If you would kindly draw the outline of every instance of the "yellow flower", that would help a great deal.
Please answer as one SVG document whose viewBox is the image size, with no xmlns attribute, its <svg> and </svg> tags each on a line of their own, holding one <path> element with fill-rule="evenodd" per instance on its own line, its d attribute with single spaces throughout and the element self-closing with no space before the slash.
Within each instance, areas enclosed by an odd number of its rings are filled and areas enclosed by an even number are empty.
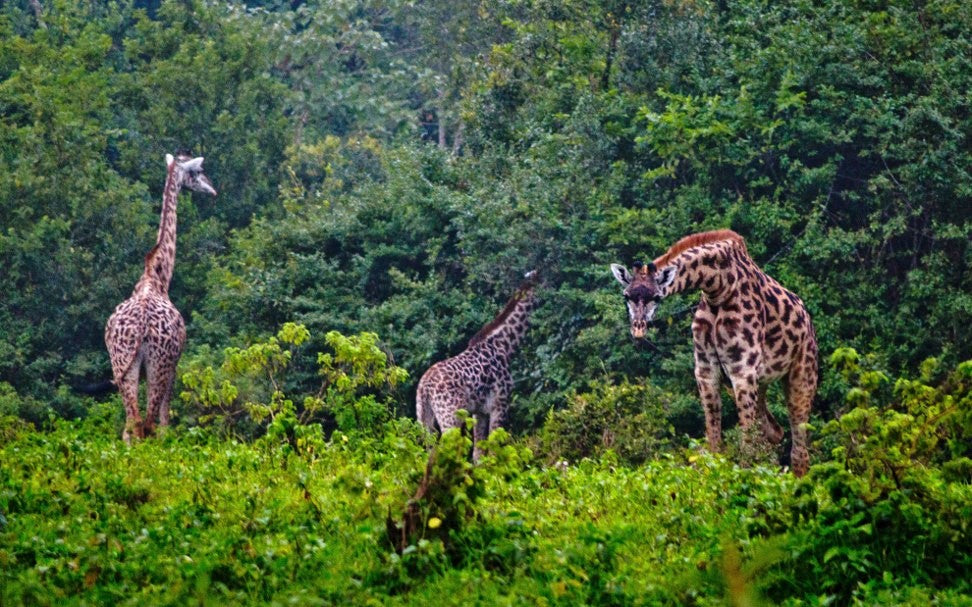
<svg viewBox="0 0 972 607">
<path fill-rule="evenodd" d="M 428 527 L 431 529 L 435 529 L 441 526 L 442 520 L 436 517 L 431 517 L 428 521 Z"/>
</svg>

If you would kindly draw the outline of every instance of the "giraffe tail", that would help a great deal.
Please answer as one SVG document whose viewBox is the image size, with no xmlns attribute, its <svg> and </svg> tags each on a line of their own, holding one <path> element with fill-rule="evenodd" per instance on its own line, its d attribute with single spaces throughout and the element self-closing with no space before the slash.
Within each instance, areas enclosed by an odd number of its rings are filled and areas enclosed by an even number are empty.
<svg viewBox="0 0 972 607">
<path fill-rule="evenodd" d="M 417 392 L 416 403 L 416 417 L 418 421 L 430 430 L 435 430 L 435 416 L 424 390 L 420 387 Z"/>
</svg>

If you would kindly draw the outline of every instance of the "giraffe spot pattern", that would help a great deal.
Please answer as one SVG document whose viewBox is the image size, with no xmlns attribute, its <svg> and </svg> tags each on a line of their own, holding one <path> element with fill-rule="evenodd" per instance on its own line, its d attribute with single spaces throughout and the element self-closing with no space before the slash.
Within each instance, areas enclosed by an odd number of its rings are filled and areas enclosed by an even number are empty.
<svg viewBox="0 0 972 607">
<path fill-rule="evenodd" d="M 695 374 L 706 416 L 706 436 L 711 449 L 718 450 L 721 444 L 721 407 L 718 384 L 724 370 L 735 387 L 736 405 L 744 428 L 758 424 L 766 437 L 775 443 L 782 439 L 782 430 L 765 407 L 765 384 L 782 377 L 788 401 L 792 439 L 791 462 L 794 473 L 801 475 L 808 469 L 807 436 L 805 426 L 818 382 L 817 344 L 809 314 L 800 299 L 762 271 L 749 256 L 741 237 L 726 230 L 687 236 L 654 262 L 669 263 L 679 269 L 670 292 L 699 288 L 703 294 L 692 324 L 696 366 Z"/>
<path fill-rule="evenodd" d="M 442 432 L 458 425 L 457 411 L 462 409 L 477 417 L 474 429 L 474 444 L 505 423 L 513 383 L 509 370 L 509 362 L 528 327 L 528 317 L 536 305 L 532 284 L 520 288 L 500 314 L 471 340 L 469 346 L 460 354 L 432 365 L 420 378 L 416 394 L 416 415 L 420 423 L 432 430 L 436 424 Z"/>
<path fill-rule="evenodd" d="M 175 260 L 176 214 L 179 190 L 185 185 L 196 190 L 198 183 L 204 183 L 209 193 L 216 194 L 199 168 L 192 176 L 181 164 L 192 159 L 182 156 L 170 162 L 164 189 L 158 241 L 144 258 L 144 271 L 131 296 L 116 307 L 106 324 L 105 341 L 112 367 L 114 381 L 122 396 L 126 414 L 126 423 L 123 437 L 129 441 L 133 433 L 138 439 L 152 433 L 157 423 L 163 427 L 169 424 L 169 406 L 178 361 L 185 345 L 186 331 L 183 317 L 167 297 Z M 148 401 L 143 421 L 138 402 L 138 385 L 142 371 L 146 376 Z M 195 159 L 194 163 L 201 168 L 202 159 Z"/>
</svg>

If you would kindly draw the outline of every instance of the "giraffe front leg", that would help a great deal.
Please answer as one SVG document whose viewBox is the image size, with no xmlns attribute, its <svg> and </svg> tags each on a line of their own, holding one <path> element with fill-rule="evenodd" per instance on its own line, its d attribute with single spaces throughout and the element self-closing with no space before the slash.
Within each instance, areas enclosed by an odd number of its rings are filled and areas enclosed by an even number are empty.
<svg viewBox="0 0 972 607">
<path fill-rule="evenodd" d="M 745 465 L 755 460 L 758 452 L 758 444 L 762 436 L 762 429 L 756 422 L 763 422 L 763 417 L 760 413 L 758 402 L 759 387 L 754 375 L 731 377 L 735 401 L 737 409 L 742 436 L 741 455 Z"/>
<path fill-rule="evenodd" d="M 720 370 L 705 353 L 696 350 L 695 359 L 696 357 L 695 375 L 704 412 L 708 447 L 711 452 L 721 452 L 722 440 L 722 432 L 721 425 L 722 405 L 720 393 Z"/>
</svg>

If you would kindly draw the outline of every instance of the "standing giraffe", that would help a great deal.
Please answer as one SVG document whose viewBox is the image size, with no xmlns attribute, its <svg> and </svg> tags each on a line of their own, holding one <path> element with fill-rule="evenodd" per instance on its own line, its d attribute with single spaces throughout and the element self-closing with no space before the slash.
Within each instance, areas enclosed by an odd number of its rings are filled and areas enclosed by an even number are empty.
<svg viewBox="0 0 972 607">
<path fill-rule="evenodd" d="M 705 415 L 707 441 L 711 450 L 718 451 L 721 446 L 721 400 L 719 392 L 722 371 L 729 377 L 742 428 L 744 450 L 752 447 L 754 425 L 758 422 L 764 436 L 775 445 L 782 439 L 783 431 L 766 407 L 766 387 L 769 382 L 782 378 L 787 399 L 792 436 L 791 467 L 797 477 L 805 474 L 809 465 L 806 427 L 818 379 L 817 343 L 809 314 L 800 299 L 762 271 L 749 256 L 743 238 L 731 230 L 718 230 L 690 235 L 678 241 L 663 255 L 646 265 L 637 262 L 630 271 L 621 265 L 611 264 L 612 273 L 623 286 L 630 318 L 630 332 L 635 339 L 642 339 L 661 299 L 673 293 L 691 289 L 701 289 L 702 296 L 692 324 L 695 358 L 695 375 Z"/>
<path fill-rule="evenodd" d="M 513 384 L 509 369 L 510 359 L 527 330 L 529 315 L 536 306 L 535 290 L 537 273 L 531 270 L 498 316 L 485 326 L 470 340 L 466 349 L 458 355 L 436 363 L 423 374 L 417 386 L 416 411 L 418 420 L 431 430 L 437 422 L 441 431 L 460 426 L 457 411 L 462 408 L 476 417 L 474 432 L 474 459 L 479 459 L 478 443 L 495 429 L 504 425 Z"/>
<path fill-rule="evenodd" d="M 164 427 L 169 424 L 169 406 L 176 369 L 186 338 L 184 319 L 168 298 L 168 291 L 175 263 L 177 207 L 179 193 L 182 187 L 216 196 L 216 191 L 202 170 L 203 157 L 192 158 L 181 154 L 177 157 L 166 154 L 167 172 L 157 242 L 144 259 L 144 271 L 130 298 L 118 305 L 108 320 L 105 332 L 105 340 L 112 366 L 114 383 L 121 392 L 126 412 L 126 426 L 122 437 L 129 443 L 133 432 L 138 439 L 153 433 L 157 416 L 160 425 Z M 147 383 L 148 402 L 144 424 L 139 413 L 138 390 L 140 371 L 144 367 Z"/>
</svg>

